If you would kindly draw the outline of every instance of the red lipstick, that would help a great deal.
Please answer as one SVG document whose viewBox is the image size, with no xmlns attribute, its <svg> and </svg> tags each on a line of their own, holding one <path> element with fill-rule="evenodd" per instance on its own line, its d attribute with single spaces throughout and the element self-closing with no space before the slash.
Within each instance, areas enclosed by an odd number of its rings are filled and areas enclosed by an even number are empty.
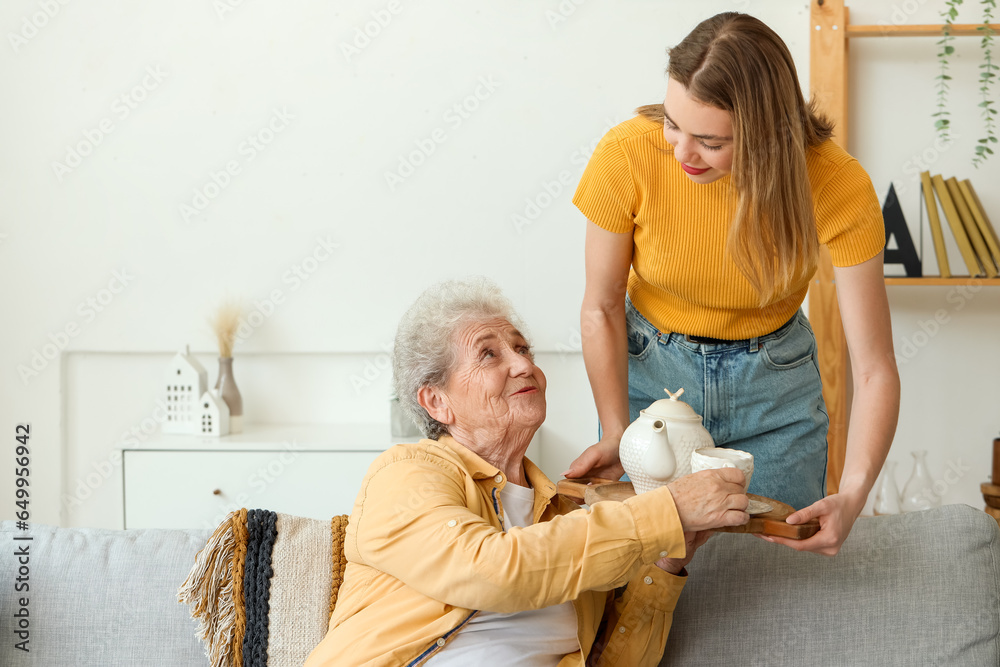
<svg viewBox="0 0 1000 667">
<path fill-rule="evenodd" d="M 709 168 L 699 169 L 694 168 L 687 165 L 681 162 L 682 169 L 687 173 L 693 175 L 698 175 L 703 173 L 709 170 Z"/>
</svg>

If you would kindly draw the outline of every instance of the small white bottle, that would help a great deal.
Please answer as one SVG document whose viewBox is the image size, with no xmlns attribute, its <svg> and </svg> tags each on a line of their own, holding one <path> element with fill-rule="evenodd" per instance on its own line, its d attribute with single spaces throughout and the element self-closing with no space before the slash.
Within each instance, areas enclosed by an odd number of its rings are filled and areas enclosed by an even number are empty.
<svg viewBox="0 0 1000 667">
<path fill-rule="evenodd" d="M 884 465 L 880 476 L 875 487 L 876 491 L 873 509 L 874 515 L 892 515 L 901 513 L 900 494 L 895 479 L 895 473 L 896 461 L 887 460 Z"/>
</svg>

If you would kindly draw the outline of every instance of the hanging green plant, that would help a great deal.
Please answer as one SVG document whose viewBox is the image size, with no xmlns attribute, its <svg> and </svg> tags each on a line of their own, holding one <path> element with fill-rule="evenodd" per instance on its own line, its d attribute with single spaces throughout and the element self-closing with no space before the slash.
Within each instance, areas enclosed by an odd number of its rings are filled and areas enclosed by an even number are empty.
<svg viewBox="0 0 1000 667">
<path fill-rule="evenodd" d="M 990 99 L 990 89 L 996 76 L 995 71 L 999 67 L 992 62 L 992 48 L 995 31 L 990 26 L 996 6 L 996 0 L 980 0 L 983 7 L 983 25 L 977 29 L 982 32 L 981 46 L 985 61 L 979 65 L 981 71 L 979 81 L 982 100 L 978 106 L 982 109 L 981 115 L 984 121 L 985 137 L 978 140 L 973 161 L 974 166 L 978 167 L 994 152 L 990 146 L 991 143 L 997 143 L 995 116 L 997 112 L 994 100 Z"/>
<path fill-rule="evenodd" d="M 950 113 L 947 107 L 947 94 L 950 89 L 949 82 L 952 78 L 949 74 L 949 58 L 954 52 L 954 48 L 950 43 L 954 38 L 951 34 L 951 27 L 958 14 L 958 6 L 962 4 L 964 0 L 946 0 L 946 7 L 940 14 L 944 21 L 943 33 L 942 39 L 937 42 L 940 48 L 937 55 L 940 67 L 940 74 L 936 77 L 937 85 L 937 111 L 931 116 L 936 118 L 935 127 L 941 140 L 945 142 L 950 141 Z"/>
</svg>

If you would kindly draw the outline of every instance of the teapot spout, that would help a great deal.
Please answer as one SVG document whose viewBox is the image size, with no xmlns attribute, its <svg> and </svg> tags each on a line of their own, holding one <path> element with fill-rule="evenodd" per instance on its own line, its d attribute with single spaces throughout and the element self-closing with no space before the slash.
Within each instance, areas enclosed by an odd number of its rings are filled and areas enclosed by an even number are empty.
<svg viewBox="0 0 1000 667">
<path fill-rule="evenodd" d="M 653 433 L 651 442 L 643 457 L 643 467 L 647 475 L 655 480 L 664 482 L 670 479 L 676 471 L 676 461 L 673 450 L 668 439 L 665 422 L 661 419 L 656 419 L 652 426 Z"/>
</svg>

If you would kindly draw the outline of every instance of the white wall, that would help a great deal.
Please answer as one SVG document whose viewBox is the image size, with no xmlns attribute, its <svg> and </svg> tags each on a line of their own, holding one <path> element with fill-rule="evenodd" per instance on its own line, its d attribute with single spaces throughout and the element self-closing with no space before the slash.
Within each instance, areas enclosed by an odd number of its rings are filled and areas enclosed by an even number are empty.
<svg viewBox="0 0 1000 667">
<path fill-rule="evenodd" d="M 16 422 L 33 424 L 32 521 L 78 525 L 120 525 L 116 486 L 105 484 L 78 508 L 59 501 L 121 444 L 121 433 L 148 418 L 164 360 L 186 342 L 200 355 L 214 380 L 213 342 L 205 320 L 223 296 L 241 296 L 260 310 L 252 335 L 237 348 L 237 373 L 250 422 L 347 422 L 387 419 L 388 374 L 379 370 L 400 312 L 425 286 L 443 277 L 483 273 L 501 282 L 531 327 L 549 383 L 549 418 L 542 434 L 542 465 L 554 477 L 596 436 L 596 418 L 579 351 L 578 308 L 582 290 L 582 219 L 569 200 L 590 151 L 608 126 L 629 117 L 634 106 L 662 98 L 666 49 L 706 16 L 733 9 L 757 14 L 788 41 L 805 84 L 808 79 L 808 8 L 806 3 L 751 0 L 700 2 L 361 2 L 345 6 L 300 2 L 67 3 L 47 18 L 38 1 L 16 0 L 0 8 L 0 24 L 8 42 L 0 73 L 7 99 L 0 128 L 0 202 L 0 265 L 6 320 L 0 331 L 0 421 L 12 436 Z M 904 403 L 894 457 L 920 445 L 931 450 L 931 466 L 939 477 L 952 459 L 973 466 L 944 499 L 979 505 L 977 485 L 986 478 L 989 441 L 999 426 L 998 288 L 984 288 L 958 309 L 944 288 L 891 288 L 895 336 L 900 343 L 939 307 L 952 319 L 903 367 Z M 911 186 L 902 199 L 915 226 L 917 201 L 906 161 L 934 143 L 930 122 L 933 48 L 878 41 L 853 47 L 852 147 L 883 194 L 891 180 Z M 991 210 L 1000 210 L 995 163 L 975 174 L 968 163 L 971 139 L 964 138 L 939 156 L 933 168 L 973 178 Z M 892 2 L 871 2 L 853 10 L 854 21 L 891 20 Z M 0 517 L 12 516 L 12 472 L 0 475 Z M 974 106 L 976 86 L 956 81 L 953 107 Z M 375 36 L 351 53 L 349 46 L 367 26 Z M 960 65 L 970 78 L 977 71 L 971 54 Z M 79 164 L 66 161 L 71 146 L 85 152 Z M 971 127 L 976 119 L 955 112 L 956 123 Z M 397 172 L 413 154 L 414 170 Z"/>
</svg>

